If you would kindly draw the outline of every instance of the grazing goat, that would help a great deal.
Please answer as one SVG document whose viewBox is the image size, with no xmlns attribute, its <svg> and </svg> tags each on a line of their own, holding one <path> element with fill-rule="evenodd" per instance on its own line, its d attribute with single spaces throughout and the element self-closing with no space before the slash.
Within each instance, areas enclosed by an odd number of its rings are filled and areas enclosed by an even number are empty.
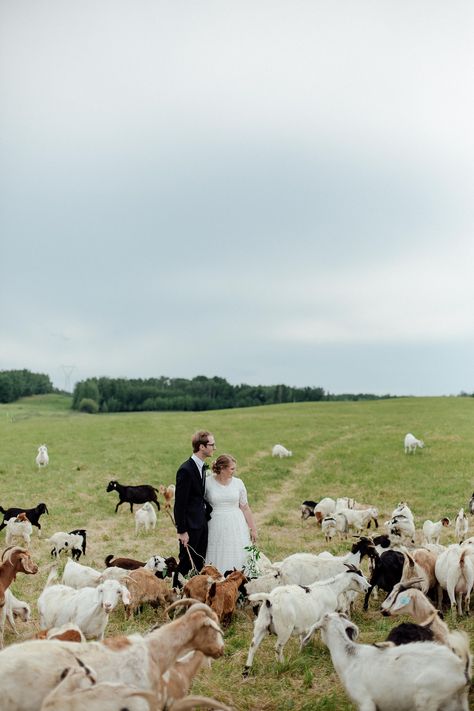
<svg viewBox="0 0 474 711">
<path fill-rule="evenodd" d="M 434 522 L 430 520 L 426 520 L 423 524 L 422 531 L 423 529 L 424 542 L 428 544 L 434 543 L 438 544 L 443 527 L 450 527 L 450 519 L 444 516 L 440 521 Z"/>
<path fill-rule="evenodd" d="M 314 583 L 308 586 L 294 585 L 286 585 L 276 588 L 269 594 L 260 593 L 249 596 L 250 602 L 261 602 L 262 604 L 254 624 L 254 631 L 243 674 L 247 676 L 257 650 L 266 635 L 272 632 L 278 636 L 275 648 L 278 661 L 284 662 L 283 648 L 292 635 L 299 634 L 301 650 L 303 639 L 313 624 L 319 620 L 326 612 L 338 610 L 340 595 L 351 589 L 356 592 L 367 591 L 369 583 L 362 573 L 353 566 L 347 566 L 346 571 L 326 580 Z"/>
<path fill-rule="evenodd" d="M 149 558 L 146 562 L 124 557 L 116 557 L 110 555 L 105 558 L 105 565 L 108 567 L 118 567 L 129 570 L 133 570 L 144 567 L 150 570 L 159 578 L 172 577 L 173 573 L 178 569 L 178 563 L 175 557 L 171 556 L 166 558 L 156 555 Z"/>
<path fill-rule="evenodd" d="M 54 533 L 47 541 L 48 543 L 53 544 L 53 548 L 51 550 L 51 556 L 58 558 L 62 551 L 70 552 L 73 560 L 78 561 L 82 554 L 85 554 L 86 548 L 86 530 L 82 529 L 77 529 L 67 533 L 62 531 Z"/>
<path fill-rule="evenodd" d="M 375 550 L 371 551 L 373 567 L 372 574 L 370 578 L 370 587 L 364 599 L 363 609 L 367 610 L 371 593 L 374 587 L 378 587 L 388 593 L 392 591 L 394 585 L 400 581 L 402 575 L 405 558 L 403 553 L 389 549 L 378 556 Z"/>
<path fill-rule="evenodd" d="M 435 566 L 438 553 L 421 548 L 415 550 L 410 553 L 406 552 L 400 583 L 406 586 L 414 583 L 409 581 L 416 581 L 416 585 L 424 594 L 439 586 L 435 573 Z"/>
<path fill-rule="evenodd" d="M 336 509 L 336 504 L 335 500 L 329 497 L 325 497 L 320 500 L 314 508 L 314 515 L 316 519 L 317 524 L 321 525 L 323 518 L 328 515 L 334 514 Z"/>
<path fill-rule="evenodd" d="M 317 555 L 308 553 L 299 553 L 293 554 L 284 559 L 278 566 L 280 583 L 284 585 L 289 584 L 308 585 L 318 580 L 323 580 L 346 570 L 347 564 L 358 566 L 363 556 L 373 549 L 373 544 L 367 538 L 362 538 L 352 546 L 351 552 L 341 556 L 335 556 L 325 553 Z"/>
<path fill-rule="evenodd" d="M 13 593 L 9 587 L 5 591 L 5 604 L 0 612 L 0 616 L 2 629 L 4 628 L 4 621 L 2 615 L 9 622 L 10 626 L 15 634 L 18 634 L 15 623 L 15 617 L 19 617 L 23 622 L 27 623 L 31 617 L 31 610 L 30 606 L 27 602 L 19 600 Z"/>
<path fill-rule="evenodd" d="M 131 617 L 140 606 L 145 603 L 149 603 L 154 607 L 160 605 L 164 608 L 178 599 L 177 593 L 163 580 L 156 577 L 153 572 L 144 568 L 139 568 L 130 572 L 124 580 L 130 594 L 130 601 L 126 606 L 126 616 Z"/>
<path fill-rule="evenodd" d="M 191 577 L 183 586 L 183 597 L 195 599 L 201 602 L 206 602 L 209 590 L 213 582 L 219 582 L 224 580 L 224 577 L 216 567 L 211 565 L 206 565 L 201 570 L 200 574 Z"/>
<path fill-rule="evenodd" d="M 311 500 L 305 500 L 300 506 L 302 520 L 306 520 L 307 518 L 315 516 L 315 507 L 317 506 L 318 502 Z"/>
<path fill-rule="evenodd" d="M 147 500 L 135 513 L 135 535 L 143 528 L 147 533 L 150 528 L 155 529 L 157 521 L 157 517 L 151 503 Z"/>
<path fill-rule="evenodd" d="M 466 537 L 468 533 L 469 527 L 469 518 L 465 515 L 463 507 L 461 508 L 458 513 L 455 519 L 455 533 L 458 543 L 462 543 Z"/>
<path fill-rule="evenodd" d="M 376 643 L 376 646 L 385 646 L 386 643 L 391 643 L 396 646 L 413 642 L 422 641 L 434 641 L 434 635 L 431 629 L 422 626 L 415 623 L 401 623 L 390 631 L 386 639 L 385 643 Z"/>
<path fill-rule="evenodd" d="M 224 581 L 220 582 L 216 581 L 212 582 L 208 592 L 206 602 L 216 614 L 220 622 L 224 625 L 229 624 L 232 618 L 240 591 L 245 593 L 244 584 L 248 582 L 246 577 L 242 571 L 235 570 L 226 577 Z"/>
<path fill-rule="evenodd" d="M 329 515 L 324 517 L 321 523 L 321 529 L 324 534 L 326 542 L 330 542 L 335 535 L 336 537 L 337 531 L 337 520 L 335 515 Z"/>
<path fill-rule="evenodd" d="M 112 480 L 107 484 L 106 492 L 116 491 L 119 495 L 119 501 L 115 508 L 115 514 L 122 503 L 130 503 L 130 510 L 133 514 L 133 504 L 142 504 L 148 501 L 155 503 L 158 511 L 160 511 L 160 505 L 157 496 L 158 489 L 150 485 L 139 485 L 135 486 L 129 485 L 121 485 L 117 480 Z"/>
<path fill-rule="evenodd" d="M 387 646 L 383 648 L 365 644 L 358 644 L 353 641 L 358 636 L 358 628 L 354 623 L 337 613 L 330 613 L 312 627 L 311 633 L 320 628 L 323 641 L 329 649 L 335 670 L 348 695 L 360 711 L 428 711 L 449 710 L 468 711 L 467 697 L 469 685 L 461 660 L 444 646 L 431 642 L 414 642 L 397 647 Z"/>
<path fill-rule="evenodd" d="M 336 527 L 343 537 L 347 537 L 348 533 L 351 528 L 358 532 L 369 526 L 372 520 L 374 521 L 376 527 L 378 527 L 378 510 L 375 508 L 370 508 L 362 510 L 358 510 L 350 508 L 341 508 L 333 514 L 336 520 Z"/>
<path fill-rule="evenodd" d="M 41 711 L 87 711 L 138 711 L 155 711 L 158 707 L 152 693 L 129 688 L 127 685 L 107 683 L 96 684 L 96 673 L 91 669 L 87 667 L 78 659 L 78 666 L 65 669 L 61 675 L 59 684 L 46 696 L 41 707 Z"/>
<path fill-rule="evenodd" d="M 38 452 L 35 460 L 38 467 L 39 468 L 46 466 L 49 462 L 48 450 L 46 445 L 40 445 L 38 448 Z"/>
<path fill-rule="evenodd" d="M 51 585 L 52 580 L 57 576 L 57 571 L 54 567 L 49 575 L 44 588 L 38 599 L 38 608 L 40 615 L 40 627 L 45 628 L 59 626 L 68 622 L 76 623 L 87 639 L 103 639 L 110 613 L 121 599 L 125 606 L 131 603 L 131 598 L 128 589 L 117 580 L 106 580 L 95 588 L 89 587 L 82 588 L 77 590 L 64 585 Z"/>
<path fill-rule="evenodd" d="M 24 512 L 20 512 L 17 517 L 8 519 L 6 527 L 6 537 L 5 541 L 7 546 L 12 546 L 14 539 L 20 538 L 25 546 L 28 547 L 31 541 L 32 525 Z"/>
<path fill-rule="evenodd" d="M 272 456 L 282 458 L 287 457 L 291 457 L 293 452 L 289 450 L 280 444 L 277 444 L 273 446 L 272 451 Z"/>
<path fill-rule="evenodd" d="M 29 508 L 23 508 L 13 507 L 5 510 L 0 505 L 0 513 L 2 513 L 4 518 L 0 526 L 0 531 L 5 528 L 7 520 L 14 518 L 20 513 L 24 513 L 32 525 L 39 529 L 39 535 L 41 535 L 41 526 L 39 522 L 40 516 L 44 514 L 50 514 L 45 503 L 39 503 L 36 507 L 28 509 Z"/>
<path fill-rule="evenodd" d="M 44 698 L 58 684 L 58 672 L 71 666 L 72 658 L 80 659 L 82 663 L 96 670 L 98 684 L 102 682 L 121 683 L 154 693 L 160 709 L 164 709 L 166 701 L 166 681 L 163 675 L 174 667 L 176 661 L 192 650 L 201 651 L 204 655 L 216 658 L 223 655 L 224 648 L 223 637 L 215 615 L 206 605 L 197 602 L 181 617 L 152 631 L 144 636 L 137 634 L 108 638 L 104 643 L 92 642 L 79 644 L 70 642 L 30 641 L 12 645 L 0 655 L 0 687 L 2 691 L 2 711 L 40 711 Z M 192 601 L 182 600 L 173 605 L 184 604 L 189 605 Z"/>
<path fill-rule="evenodd" d="M 3 647 L 4 624 L 7 611 L 4 609 L 6 605 L 6 591 L 18 573 L 35 574 L 38 572 L 38 566 L 33 561 L 28 551 L 19 547 L 11 547 L 4 550 L 1 560 L 0 569 L 0 647 Z"/>
<path fill-rule="evenodd" d="M 434 640 L 449 647 L 454 653 L 462 659 L 470 677 L 471 673 L 472 659 L 469 649 L 469 638 L 466 632 L 459 630 L 451 630 L 441 617 L 439 612 L 420 590 L 398 583 L 393 589 L 381 606 L 382 615 L 388 616 L 411 615 L 417 623 L 432 631 Z"/>
<path fill-rule="evenodd" d="M 71 559 L 68 559 L 63 572 L 62 580 L 62 584 L 73 588 L 78 589 L 85 587 L 96 587 L 102 580 L 102 576 L 101 572 L 96 570 L 91 567 L 80 564 Z"/>
<path fill-rule="evenodd" d="M 405 454 L 411 453 L 415 454 L 417 448 L 423 449 L 425 445 L 423 441 L 418 439 L 412 434 L 408 432 L 404 439 L 404 448 Z"/>
</svg>

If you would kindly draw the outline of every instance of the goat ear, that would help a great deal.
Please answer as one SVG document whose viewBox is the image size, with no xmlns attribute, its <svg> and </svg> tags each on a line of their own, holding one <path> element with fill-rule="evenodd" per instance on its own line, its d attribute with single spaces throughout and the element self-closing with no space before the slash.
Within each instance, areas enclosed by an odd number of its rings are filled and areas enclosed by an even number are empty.
<svg viewBox="0 0 474 711">
<path fill-rule="evenodd" d="M 122 591 L 121 589 L 122 596 L 122 600 L 124 605 L 129 605 L 131 602 L 131 595 L 128 589 L 124 586 L 122 586 Z"/>
</svg>

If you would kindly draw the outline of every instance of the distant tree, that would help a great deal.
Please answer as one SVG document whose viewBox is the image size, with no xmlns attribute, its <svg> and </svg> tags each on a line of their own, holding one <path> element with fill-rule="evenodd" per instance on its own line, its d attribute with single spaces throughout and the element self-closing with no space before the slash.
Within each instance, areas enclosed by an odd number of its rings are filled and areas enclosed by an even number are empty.
<svg viewBox="0 0 474 711">
<path fill-rule="evenodd" d="M 54 389 L 50 377 L 44 374 L 33 373 L 26 369 L 21 370 L 8 370 L 0 371 L 0 402 L 12 402 L 22 397 L 40 394 L 52 393 Z"/>
</svg>

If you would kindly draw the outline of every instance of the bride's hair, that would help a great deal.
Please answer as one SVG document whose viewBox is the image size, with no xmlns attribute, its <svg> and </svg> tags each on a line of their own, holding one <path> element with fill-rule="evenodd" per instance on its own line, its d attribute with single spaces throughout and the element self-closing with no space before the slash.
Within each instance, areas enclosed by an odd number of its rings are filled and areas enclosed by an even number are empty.
<svg viewBox="0 0 474 711">
<path fill-rule="evenodd" d="M 220 473 L 222 469 L 226 468 L 232 463 L 237 463 L 234 457 L 230 455 L 226 454 L 222 454 L 213 462 L 211 467 L 212 471 L 216 474 Z"/>
</svg>

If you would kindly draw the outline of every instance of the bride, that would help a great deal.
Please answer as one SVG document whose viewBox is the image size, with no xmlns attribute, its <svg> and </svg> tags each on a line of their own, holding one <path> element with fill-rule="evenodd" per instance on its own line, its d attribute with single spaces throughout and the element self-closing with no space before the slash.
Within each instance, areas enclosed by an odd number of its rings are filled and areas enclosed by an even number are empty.
<svg viewBox="0 0 474 711">
<path fill-rule="evenodd" d="M 236 460 L 231 455 L 223 454 L 212 463 L 212 474 L 206 478 L 205 498 L 212 506 L 212 515 L 208 525 L 209 529 L 206 563 L 214 565 L 223 573 L 234 568 L 242 570 L 248 554 L 245 547 L 257 541 L 257 532 L 252 512 L 248 504 L 246 488 L 242 480 L 234 476 L 236 469 Z"/>
</svg>

